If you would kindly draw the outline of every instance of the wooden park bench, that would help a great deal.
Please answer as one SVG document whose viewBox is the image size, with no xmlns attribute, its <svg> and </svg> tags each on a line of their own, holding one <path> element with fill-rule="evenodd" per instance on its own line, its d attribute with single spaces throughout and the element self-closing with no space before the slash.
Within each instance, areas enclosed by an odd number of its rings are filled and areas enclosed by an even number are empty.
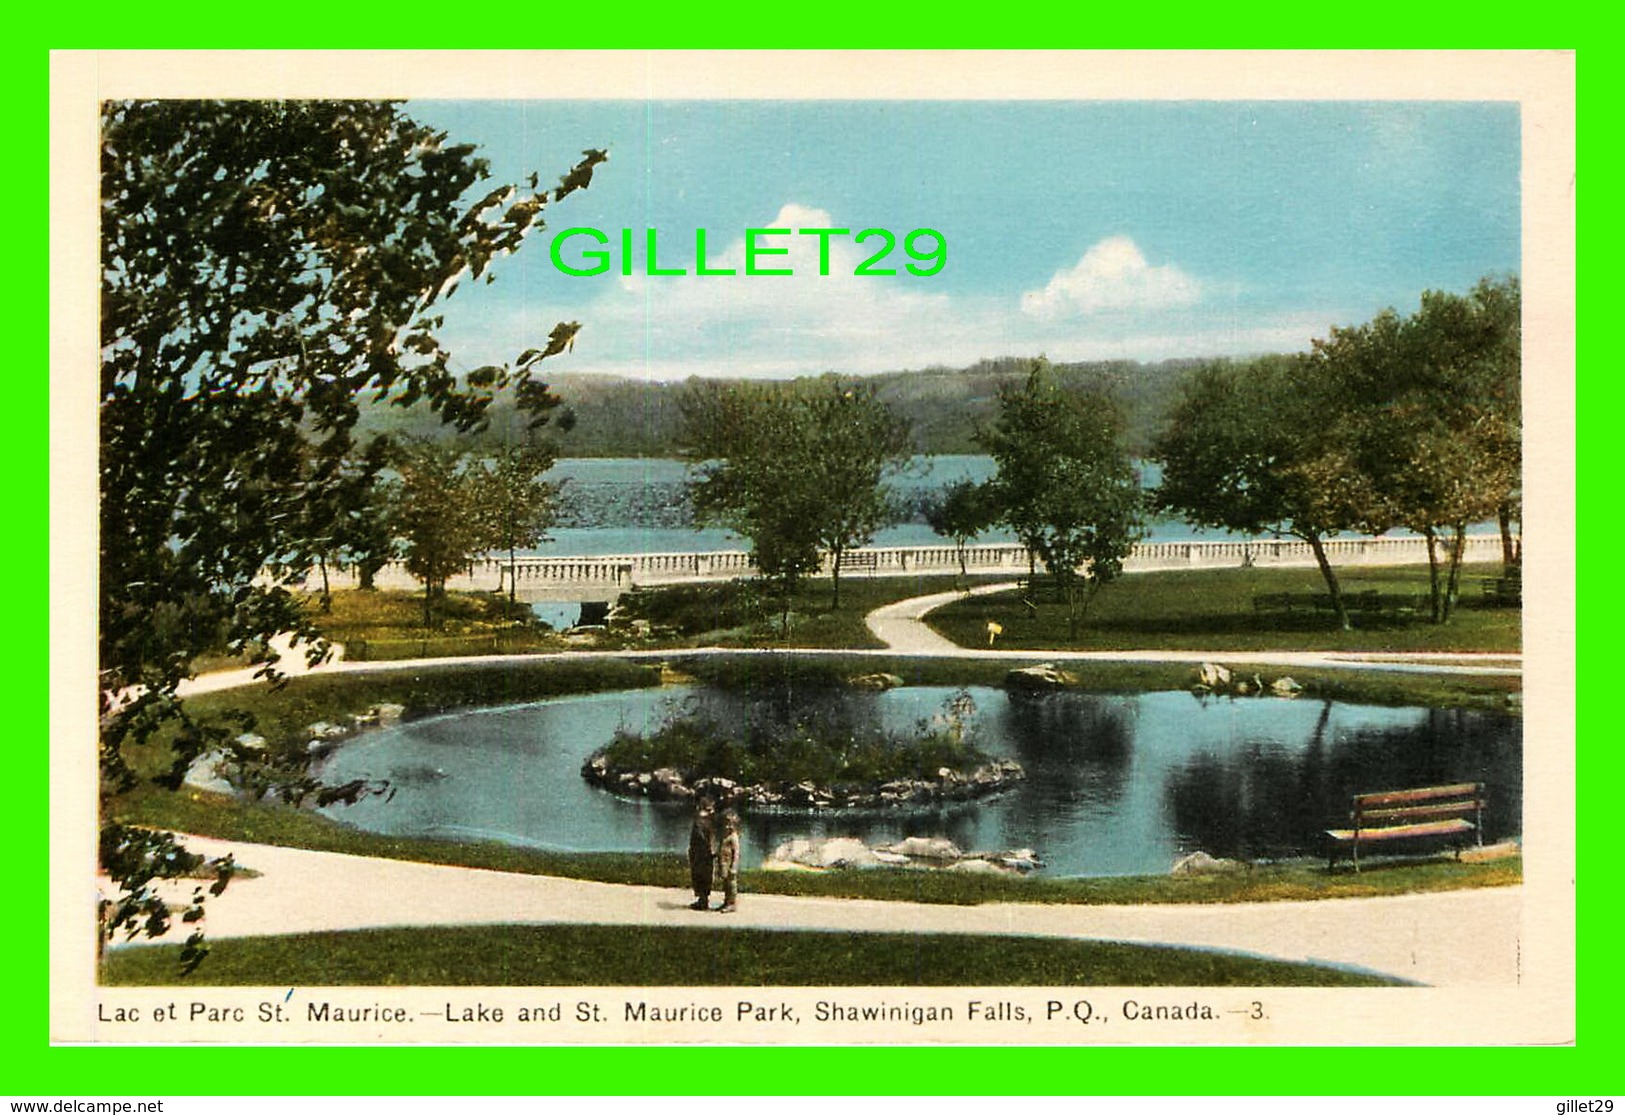
<svg viewBox="0 0 1625 1115">
<path fill-rule="evenodd" d="M 1480 581 L 1483 601 L 1486 605 L 1500 607 L 1520 607 L 1522 602 L 1521 591 L 1521 573 L 1497 578 L 1487 578 Z"/>
<path fill-rule="evenodd" d="M 1360 870 L 1360 847 L 1391 841 L 1413 841 L 1430 840 L 1454 843 L 1457 859 L 1468 834 L 1475 834 L 1477 844 L 1482 845 L 1482 813 L 1484 805 L 1484 784 L 1479 781 L 1441 786 L 1353 795 L 1350 813 L 1351 828 L 1325 830 L 1329 839 L 1328 870 L 1333 867 L 1337 853 L 1345 845 L 1350 846 L 1355 873 Z"/>
<path fill-rule="evenodd" d="M 1428 598 L 1409 594 L 1386 594 L 1371 590 L 1343 594 L 1344 608 L 1351 613 L 1376 614 L 1384 612 L 1403 613 L 1425 610 Z M 1300 610 L 1320 612 L 1335 611 L 1330 593 L 1268 593 L 1254 595 L 1252 602 L 1255 612 L 1283 611 L 1290 613 Z"/>
<path fill-rule="evenodd" d="M 1327 593 L 1266 593 L 1253 596 L 1254 612 L 1277 611 L 1291 612 L 1302 611 L 1328 612 L 1334 610 L 1331 595 Z M 1345 607 L 1351 611 L 1361 610 L 1375 604 L 1375 594 L 1344 594 Z"/>
</svg>

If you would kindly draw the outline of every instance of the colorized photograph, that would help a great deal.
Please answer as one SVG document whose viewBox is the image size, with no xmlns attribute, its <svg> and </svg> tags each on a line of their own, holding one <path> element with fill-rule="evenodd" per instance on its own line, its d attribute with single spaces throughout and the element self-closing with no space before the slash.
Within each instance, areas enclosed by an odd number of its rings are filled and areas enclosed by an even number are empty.
<svg viewBox="0 0 1625 1115">
<path fill-rule="evenodd" d="M 362 1040 L 843 1042 L 1292 1041 L 1270 1022 L 1304 989 L 1516 991 L 1526 978 L 1524 609 L 1525 394 L 1573 367 L 1524 367 L 1525 121 L 1517 99 L 288 98 L 98 98 L 96 485 L 96 644 L 94 1041 L 149 1040 L 155 987 L 195 1040 Z"/>
</svg>

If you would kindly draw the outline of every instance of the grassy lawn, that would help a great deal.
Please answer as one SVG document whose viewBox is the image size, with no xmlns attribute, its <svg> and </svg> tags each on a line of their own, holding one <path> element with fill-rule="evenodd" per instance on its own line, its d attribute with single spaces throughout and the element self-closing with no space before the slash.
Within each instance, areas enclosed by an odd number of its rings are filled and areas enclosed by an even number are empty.
<svg viewBox="0 0 1625 1115">
<path fill-rule="evenodd" d="M 951 590 L 956 586 L 952 576 L 871 577 L 849 573 L 842 578 L 840 610 L 833 609 L 832 583 L 826 578 L 804 579 L 793 599 L 788 634 L 781 624 L 778 600 L 748 581 L 712 582 L 650 589 L 625 597 L 621 606 L 627 616 L 650 619 L 654 633 L 641 637 L 624 625 L 592 635 L 587 643 L 533 625 L 527 604 L 511 610 L 505 597 L 487 593 L 450 593 L 436 604 L 437 627 L 425 629 L 420 592 L 335 590 L 330 612 L 321 613 L 316 595 L 307 602 L 314 622 L 330 639 L 344 644 L 350 661 L 387 661 L 417 658 L 634 648 L 765 647 L 879 648 L 881 644 L 867 631 L 863 615 L 881 605 L 912 596 Z M 193 663 L 198 671 L 237 667 L 244 663 L 223 655 L 207 655 Z"/>
<path fill-rule="evenodd" d="M 495 926 L 371 930 L 214 941 L 207 961 L 192 976 L 178 976 L 178 946 L 111 949 L 101 967 L 101 983 L 113 985 L 244 986 L 892 986 L 1381 986 L 1398 981 L 1335 969 L 1201 951 L 1099 942 L 959 935 L 861 934 L 609 926 Z"/>
<path fill-rule="evenodd" d="M 560 635 L 535 625 L 528 605 L 509 606 L 506 597 L 487 593 L 450 593 L 435 603 L 436 627 L 424 627 L 422 593 L 344 590 L 331 593 L 331 611 L 322 613 L 317 595 L 309 597 L 306 605 L 314 621 L 330 639 L 343 644 L 349 661 L 378 661 L 483 654 L 510 654 L 564 650 L 569 646 Z"/>
<path fill-rule="evenodd" d="M 1342 632 L 1330 612 L 1256 612 L 1252 600 L 1258 594 L 1325 592 L 1324 583 L 1315 569 L 1234 568 L 1151 572 L 1127 575 L 1101 589 L 1081 621 L 1076 640 L 1069 640 L 1067 610 L 1041 577 L 1036 610 L 1027 607 L 1016 592 L 957 601 L 930 614 L 930 625 L 949 639 L 968 647 L 985 646 L 989 620 L 1004 625 L 998 646 L 1005 649 L 1070 648 L 1084 650 L 1128 649 L 1426 651 L 1519 651 L 1521 644 L 1521 611 L 1513 607 L 1479 607 L 1476 578 L 1497 576 L 1500 565 L 1464 566 L 1462 601 L 1448 625 L 1434 625 L 1421 615 L 1353 616 L 1354 631 Z M 1338 576 L 1345 592 L 1425 595 L 1429 589 L 1426 565 L 1341 569 Z"/>
<path fill-rule="evenodd" d="M 453 709 L 532 701 L 575 694 L 660 685 L 660 667 L 637 661 L 587 657 L 541 660 L 534 663 L 447 663 L 358 675 L 316 673 L 292 678 L 276 690 L 259 684 L 187 697 L 186 707 L 201 716 L 216 716 L 231 708 L 252 714 L 256 730 L 274 744 L 304 742 L 304 727 L 322 719 L 339 723 L 377 703 L 395 703 L 405 706 L 408 716 L 430 715 Z"/>
<path fill-rule="evenodd" d="M 1256 612 L 1253 596 L 1278 593 L 1319 594 L 1325 587 L 1315 569 L 1230 568 L 1130 574 L 1101 590 L 1082 619 L 1076 640 L 1069 640 L 1066 610 L 1042 579 L 1036 609 L 1029 609 L 1015 593 L 957 601 L 931 614 L 930 625 L 962 646 L 985 647 L 987 621 L 1003 625 L 999 649 L 1167 649 L 1200 650 L 1517 651 L 1521 644 L 1521 612 L 1516 608 L 1479 606 L 1477 579 L 1497 575 L 1498 565 L 1465 566 L 1463 600 L 1449 625 L 1435 625 L 1418 615 L 1355 615 L 1355 630 L 1342 633 L 1327 612 Z M 778 600 L 750 581 L 719 582 L 646 589 L 621 600 L 627 615 L 649 620 L 653 634 L 639 637 L 623 625 L 584 644 L 529 624 L 525 605 L 511 613 L 504 597 L 452 593 L 436 605 L 442 624 L 433 631 L 422 626 L 422 596 L 403 592 L 335 591 L 331 613 L 315 615 L 319 625 L 354 661 L 629 648 L 677 650 L 701 646 L 854 649 L 881 647 L 864 623 L 865 613 L 899 599 L 953 590 L 956 579 L 942 574 L 878 578 L 849 572 L 841 581 L 841 607 L 836 611 L 828 578 L 806 578 L 794 596 L 788 631 L 781 624 Z M 1427 594 L 1426 566 L 1346 568 L 1339 575 L 1347 593 Z M 966 585 L 1009 578 L 971 577 Z M 209 660 L 201 664 L 216 668 L 233 663 Z"/>
<path fill-rule="evenodd" d="M 968 906 L 992 902 L 1098 905 L 1192 904 L 1312 900 L 1366 897 L 1508 885 L 1521 883 L 1521 860 L 1517 857 L 1484 863 L 1462 863 L 1442 858 L 1396 860 L 1364 867 L 1357 876 L 1344 865 L 1329 873 L 1322 862 L 1303 862 L 1259 867 L 1249 872 L 1204 876 L 1143 876 L 1104 878 L 1054 878 L 995 875 L 962 876 L 931 871 L 874 869 L 818 872 L 756 871 L 743 874 L 741 887 L 748 892 L 907 901 Z"/>
<path fill-rule="evenodd" d="M 953 576 L 940 574 L 879 577 L 848 573 L 842 576 L 840 609 L 834 608 L 833 585 L 827 577 L 802 579 L 792 601 L 788 633 L 781 624 L 780 601 L 767 590 L 748 581 L 719 582 L 648 589 L 621 599 L 620 607 L 632 615 L 647 618 L 664 637 L 655 644 L 677 648 L 698 646 L 857 649 L 883 647 L 864 625 L 865 614 L 883 605 L 915 596 L 951 591 L 959 586 Z M 969 585 L 1007 579 L 1006 577 L 970 577 L 962 583 Z"/>
<path fill-rule="evenodd" d="M 792 654 L 753 657 L 685 656 L 676 652 L 668 661 L 675 675 L 721 687 L 751 689 L 780 684 L 811 687 L 841 685 L 852 675 L 886 671 L 902 678 L 907 685 L 949 686 L 968 685 L 999 686 L 1012 668 L 1051 660 L 1037 652 L 1030 658 L 985 659 L 921 658 L 878 656 L 796 656 Z M 1271 680 L 1288 673 L 1305 688 L 1301 699 L 1322 699 L 1375 705 L 1506 710 L 1523 687 L 1519 676 L 1448 675 L 1332 669 L 1306 669 L 1258 666 L 1255 671 Z M 1065 670 L 1078 678 L 1078 690 L 1101 693 L 1129 693 L 1188 688 L 1196 676 L 1196 667 L 1182 662 L 1064 662 Z M 1255 672 L 1242 664 L 1238 670 Z"/>
</svg>

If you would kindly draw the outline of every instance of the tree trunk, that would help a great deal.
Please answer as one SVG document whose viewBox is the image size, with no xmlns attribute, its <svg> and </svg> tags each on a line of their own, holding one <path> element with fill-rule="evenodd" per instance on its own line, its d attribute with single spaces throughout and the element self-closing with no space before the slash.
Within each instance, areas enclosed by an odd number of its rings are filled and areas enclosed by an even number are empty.
<svg viewBox="0 0 1625 1115">
<path fill-rule="evenodd" d="M 957 546 L 957 555 L 959 571 L 959 575 L 956 581 L 956 589 L 963 589 L 965 581 L 968 576 L 966 556 L 966 546 L 964 542 L 960 542 Z"/>
<path fill-rule="evenodd" d="M 425 586 L 423 624 L 426 631 L 432 627 L 432 609 L 433 577 L 426 576 L 424 582 Z"/>
<path fill-rule="evenodd" d="M 1431 619 L 1434 624 L 1443 623 L 1443 596 L 1440 580 L 1439 564 L 1437 552 L 1437 537 L 1432 527 L 1428 526 L 1424 530 L 1427 546 L 1430 576 L 1430 591 Z"/>
<path fill-rule="evenodd" d="M 1067 582 L 1066 591 L 1066 600 L 1068 608 L 1069 645 L 1075 644 L 1078 623 L 1077 604 L 1078 591 L 1075 576 Z"/>
<path fill-rule="evenodd" d="M 516 605 L 516 549 L 510 544 L 510 563 L 508 569 L 510 596 L 510 604 L 511 608 Z"/>
<path fill-rule="evenodd" d="M 830 553 L 832 564 L 832 611 L 839 611 L 840 605 L 840 576 L 841 560 L 844 548 L 839 545 L 831 547 Z"/>
<path fill-rule="evenodd" d="M 1447 622 L 1452 614 L 1459 595 L 1460 574 L 1465 546 L 1465 523 L 1457 523 L 1454 528 L 1452 541 L 1449 553 L 1449 568 L 1448 581 L 1444 604 L 1444 617 Z"/>
<path fill-rule="evenodd" d="M 1340 627 L 1344 631 L 1351 630 L 1351 624 L 1342 595 L 1338 578 L 1326 554 L 1322 540 L 1318 534 L 1311 532 L 1305 536 L 1310 545 L 1320 571 L 1328 588 L 1335 614 Z"/>
<path fill-rule="evenodd" d="M 375 576 L 381 565 L 375 564 L 369 560 L 362 560 L 357 562 L 358 576 L 358 588 L 363 591 L 373 591 L 375 587 Z"/>
<path fill-rule="evenodd" d="M 322 587 L 322 610 L 323 614 L 331 612 L 331 595 L 327 565 L 325 555 L 318 555 L 318 565 L 321 573 Z"/>
<path fill-rule="evenodd" d="M 1514 541 L 1511 529 L 1511 507 L 1503 503 L 1498 509 L 1497 515 L 1501 538 L 1504 575 L 1521 564 L 1521 555 Z"/>
<path fill-rule="evenodd" d="M 1086 619 L 1095 595 L 1099 592 L 1104 582 L 1094 577 L 1083 578 L 1083 589 L 1079 616 L 1080 622 Z"/>
</svg>

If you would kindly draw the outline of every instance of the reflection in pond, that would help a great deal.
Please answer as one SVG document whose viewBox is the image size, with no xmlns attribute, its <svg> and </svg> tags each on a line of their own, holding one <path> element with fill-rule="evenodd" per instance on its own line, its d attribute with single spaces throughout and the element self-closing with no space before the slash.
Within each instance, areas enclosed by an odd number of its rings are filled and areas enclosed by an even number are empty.
<svg viewBox="0 0 1625 1115">
<path fill-rule="evenodd" d="M 998 831 L 980 837 L 1002 846 L 1034 848 L 1054 872 L 1058 855 L 1064 859 L 1083 854 L 1083 834 L 1109 818 L 1119 823 L 1131 823 L 1129 813 L 1119 808 L 1129 793 L 1136 700 L 1054 694 L 1007 699 L 991 731 L 1027 769 L 1027 778 L 1010 793 L 1009 810 L 1002 810 Z M 1098 831 L 1087 839 L 1103 852 L 1107 837 Z"/>
<path fill-rule="evenodd" d="M 1225 755 L 1210 750 L 1193 756 L 1188 762 L 1174 766 L 1166 783 L 1166 793 L 1173 829 L 1180 837 L 1214 856 L 1251 858 L 1297 854 L 1303 849 L 1303 834 L 1318 832 L 1347 805 L 1347 795 L 1331 795 L 1325 783 L 1325 755 L 1333 708 L 1332 702 L 1321 702 L 1319 715 L 1303 749 L 1296 754 L 1254 739 L 1240 742 Z"/>
<path fill-rule="evenodd" d="M 1053 876 L 1164 873 L 1179 856 L 1199 849 L 1216 856 L 1277 857 L 1318 853 L 1320 831 L 1341 818 L 1353 793 L 1465 780 L 1488 782 L 1487 841 L 1521 832 L 1521 721 L 1514 717 L 1462 710 L 1393 709 L 1304 700 L 1195 698 L 1180 691 L 1127 696 L 1071 694 L 1013 698 L 996 689 L 974 688 L 976 742 L 991 754 L 1018 758 L 1029 776 L 1013 790 L 992 800 L 928 810 L 843 813 L 757 812 L 746 818 L 745 859 L 755 864 L 781 840 L 807 836 L 857 836 L 873 844 L 914 836 L 946 836 L 966 850 L 1036 849 Z M 702 687 L 621 692 L 462 713 L 382 729 L 344 744 L 326 763 L 327 778 L 391 777 L 399 788 L 392 801 L 374 799 L 329 811 L 336 819 L 380 832 L 508 842 L 569 850 L 682 850 L 690 821 L 683 806 L 620 799 L 584 783 L 580 763 L 621 727 L 648 733 L 679 707 L 693 705 L 721 722 L 783 718 L 903 732 L 939 712 L 952 687 L 912 687 L 880 693 L 801 688 L 792 699 L 758 690 L 751 697 Z"/>
<path fill-rule="evenodd" d="M 1490 786 L 1484 820 L 1487 840 L 1518 833 L 1521 826 L 1521 736 L 1514 721 L 1461 710 L 1414 710 L 1412 722 L 1393 726 L 1351 724 L 1329 731 L 1335 706 L 1328 702 L 1304 746 L 1297 752 L 1250 739 L 1225 752 L 1203 752 L 1170 771 L 1166 786 L 1172 825 L 1182 842 L 1220 856 L 1267 858 L 1303 854 L 1305 843 L 1334 819 L 1344 823 L 1352 793 L 1484 780 Z"/>
</svg>

